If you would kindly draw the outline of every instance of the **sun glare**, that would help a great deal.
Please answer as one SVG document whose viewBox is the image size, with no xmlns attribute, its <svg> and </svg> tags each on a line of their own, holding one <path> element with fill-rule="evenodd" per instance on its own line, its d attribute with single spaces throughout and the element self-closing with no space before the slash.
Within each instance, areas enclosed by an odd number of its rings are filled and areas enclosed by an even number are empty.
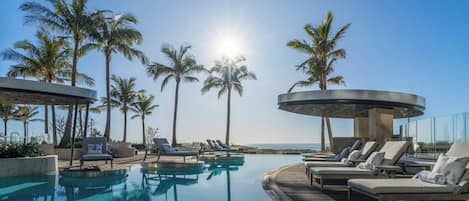
<svg viewBox="0 0 469 201">
<path fill-rule="evenodd" d="M 241 55 L 242 53 L 242 46 L 241 42 L 237 37 L 231 36 L 223 36 L 225 37 L 220 37 L 216 44 L 217 44 L 217 52 L 221 54 L 223 56 L 225 56 L 229 58 L 233 58 Z"/>
</svg>

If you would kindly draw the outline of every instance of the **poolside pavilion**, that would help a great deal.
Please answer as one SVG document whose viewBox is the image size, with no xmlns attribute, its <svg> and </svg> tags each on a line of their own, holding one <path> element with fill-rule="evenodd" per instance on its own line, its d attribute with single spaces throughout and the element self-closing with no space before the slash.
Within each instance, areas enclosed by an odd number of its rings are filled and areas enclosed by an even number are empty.
<svg viewBox="0 0 469 201">
<path fill-rule="evenodd" d="M 316 116 L 324 116 L 334 118 L 344 118 L 353 119 L 354 123 L 354 137 L 365 138 L 376 141 L 381 144 L 393 137 L 393 119 L 416 117 L 423 114 L 425 109 L 425 98 L 414 94 L 397 92 L 370 90 L 354 90 L 342 89 L 340 90 L 332 90 L 318 91 L 320 90 L 298 92 L 282 94 L 278 95 L 278 101 L 279 109 L 286 111 L 305 115 Z"/>
<path fill-rule="evenodd" d="M 77 113 L 78 109 L 77 105 L 82 104 L 86 105 L 84 137 L 86 134 L 88 125 L 89 107 L 90 104 L 97 100 L 96 91 L 84 88 L 56 84 L 52 84 L 38 81 L 15 79 L 11 78 L 0 77 L 0 103 L 5 104 L 5 103 L 18 104 L 45 105 L 74 105 L 74 112 L 72 128 L 72 149 L 71 153 L 73 154 L 75 135 L 76 135 Z M 70 164 L 73 162 L 70 159 Z"/>
</svg>

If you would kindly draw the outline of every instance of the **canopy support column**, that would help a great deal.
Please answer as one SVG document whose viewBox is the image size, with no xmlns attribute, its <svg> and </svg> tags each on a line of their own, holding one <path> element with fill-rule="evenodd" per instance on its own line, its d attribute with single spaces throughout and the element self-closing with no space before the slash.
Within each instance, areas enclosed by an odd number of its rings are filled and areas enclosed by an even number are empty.
<svg viewBox="0 0 469 201">
<path fill-rule="evenodd" d="M 89 111 L 89 103 L 87 103 L 86 106 L 85 118 L 84 133 L 84 138 L 88 137 L 87 136 L 88 125 Z"/>
<path fill-rule="evenodd" d="M 77 116 L 78 110 L 78 104 L 74 104 L 76 105 L 70 105 L 70 107 L 75 107 L 74 113 L 73 126 L 72 134 L 71 147 L 71 154 L 70 161 L 69 165 L 72 166 L 73 162 L 74 149 L 74 145 L 76 132 Z"/>
</svg>

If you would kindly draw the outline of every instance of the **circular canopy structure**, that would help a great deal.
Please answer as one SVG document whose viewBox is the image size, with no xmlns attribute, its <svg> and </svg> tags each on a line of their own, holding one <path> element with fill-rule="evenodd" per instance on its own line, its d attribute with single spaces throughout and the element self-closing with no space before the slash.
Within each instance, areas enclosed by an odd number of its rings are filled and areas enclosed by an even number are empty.
<svg viewBox="0 0 469 201">
<path fill-rule="evenodd" d="M 0 103 L 29 104 L 37 105 L 48 104 L 60 105 L 83 104 L 88 104 L 96 101 L 96 91 L 88 89 L 63 85 L 57 84 L 53 84 L 37 81 L 15 79 L 2 77 L 4 78 L 0 78 Z"/>
<path fill-rule="evenodd" d="M 278 98 L 279 109 L 300 114 L 316 116 L 325 116 L 337 118 L 345 118 L 368 117 L 368 109 L 379 108 L 392 109 L 394 112 L 394 118 L 403 118 L 419 116 L 423 114 L 425 109 L 425 98 L 412 94 L 396 92 L 369 90 L 328 90 L 320 91 L 316 90 L 314 91 L 309 91 L 289 93 L 279 95 Z"/>
</svg>

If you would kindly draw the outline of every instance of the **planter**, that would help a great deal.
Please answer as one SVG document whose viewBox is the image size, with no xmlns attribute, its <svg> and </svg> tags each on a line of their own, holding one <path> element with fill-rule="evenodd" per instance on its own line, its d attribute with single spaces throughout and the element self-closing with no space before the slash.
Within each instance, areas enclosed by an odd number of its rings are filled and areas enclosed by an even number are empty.
<svg viewBox="0 0 469 201">
<path fill-rule="evenodd" d="M 71 153 L 71 149 L 69 148 L 55 148 L 54 151 L 55 155 L 57 155 L 59 160 L 70 160 Z M 75 148 L 74 151 L 73 158 L 74 160 L 78 160 L 80 157 L 81 152 L 81 148 Z"/>
<path fill-rule="evenodd" d="M 16 158 L 12 158 L 0 159 L 0 178 L 15 176 L 20 176 L 35 175 L 51 173 L 57 173 L 58 169 L 58 160 L 57 156 L 53 155 L 49 155 L 47 156 L 34 157 Z"/>
</svg>

